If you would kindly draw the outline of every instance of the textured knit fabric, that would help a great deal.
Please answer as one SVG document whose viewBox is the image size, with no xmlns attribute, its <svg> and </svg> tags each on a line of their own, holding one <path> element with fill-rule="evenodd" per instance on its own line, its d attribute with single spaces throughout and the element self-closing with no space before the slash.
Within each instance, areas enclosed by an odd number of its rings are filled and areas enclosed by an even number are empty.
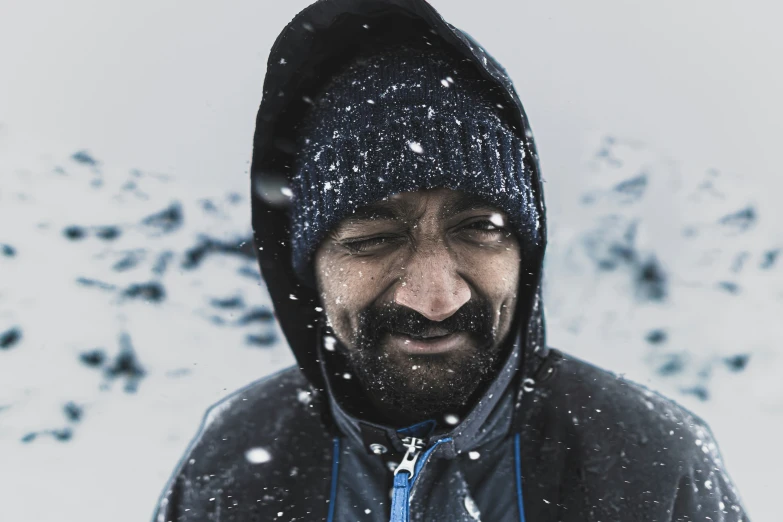
<svg viewBox="0 0 783 522">
<path fill-rule="evenodd" d="M 525 150 L 521 140 L 498 115 L 496 105 L 503 99 L 492 92 L 493 86 L 481 77 L 473 66 L 438 49 L 432 50 L 397 46 L 355 61 L 332 80 L 318 99 L 303 126 L 295 175 L 293 180 L 292 255 L 295 269 L 304 279 L 308 278 L 311 258 L 319 243 L 332 228 L 354 210 L 397 193 L 440 187 L 468 192 L 485 200 L 505 212 L 522 245 L 540 245 L 540 226 L 528 171 L 524 164 Z"/>
</svg>

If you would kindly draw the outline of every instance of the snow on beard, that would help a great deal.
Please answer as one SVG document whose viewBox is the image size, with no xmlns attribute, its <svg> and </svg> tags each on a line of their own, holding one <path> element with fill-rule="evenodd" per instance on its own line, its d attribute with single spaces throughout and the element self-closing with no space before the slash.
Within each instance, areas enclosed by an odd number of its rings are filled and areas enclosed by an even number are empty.
<svg viewBox="0 0 783 522">
<path fill-rule="evenodd" d="M 448 412 L 461 412 L 479 387 L 491 376 L 498 360 L 500 350 L 492 320 L 492 309 L 488 302 L 474 298 L 469 301 L 450 317 L 442 321 L 432 321 L 415 311 L 394 303 L 370 306 L 359 314 L 359 323 L 352 349 L 347 351 L 349 361 L 363 389 L 378 402 L 393 410 L 404 412 L 407 418 L 423 420 Z M 449 333 L 465 332 L 469 334 L 469 346 L 441 354 L 411 354 L 389 348 L 383 341 L 391 334 L 399 334 L 422 338 L 434 330 Z"/>
</svg>

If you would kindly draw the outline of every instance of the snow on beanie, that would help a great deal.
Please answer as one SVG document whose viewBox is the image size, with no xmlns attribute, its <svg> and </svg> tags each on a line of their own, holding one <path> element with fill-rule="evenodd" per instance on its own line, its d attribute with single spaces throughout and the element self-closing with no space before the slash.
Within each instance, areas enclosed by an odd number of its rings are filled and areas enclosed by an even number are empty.
<svg viewBox="0 0 783 522">
<path fill-rule="evenodd" d="M 441 187 L 463 191 L 479 197 L 506 213 L 523 249 L 540 245 L 539 217 L 531 183 L 531 173 L 522 160 L 526 153 L 522 141 L 498 115 L 496 105 L 502 97 L 492 92 L 493 85 L 481 77 L 474 66 L 443 51 L 397 46 L 354 61 L 325 87 L 301 126 L 297 157 L 291 187 L 293 195 L 291 218 L 293 266 L 304 281 L 312 281 L 312 258 L 321 240 L 342 220 L 355 210 L 398 193 Z"/>
</svg>

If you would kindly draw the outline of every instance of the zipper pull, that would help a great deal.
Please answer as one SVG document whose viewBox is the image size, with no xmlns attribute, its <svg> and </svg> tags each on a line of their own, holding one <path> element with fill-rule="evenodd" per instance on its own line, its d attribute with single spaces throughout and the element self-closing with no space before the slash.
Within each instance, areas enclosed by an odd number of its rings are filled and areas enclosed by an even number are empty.
<svg viewBox="0 0 783 522">
<path fill-rule="evenodd" d="M 409 474 L 409 479 L 412 479 L 414 475 L 415 465 L 425 445 L 424 440 L 413 437 L 407 437 L 402 439 L 403 444 L 406 446 L 407 450 L 401 462 L 394 471 L 394 476 L 403 471 L 407 471 Z"/>
<path fill-rule="evenodd" d="M 401 440 L 407 449 L 400 465 L 394 471 L 394 484 L 392 493 L 390 522 L 410 522 L 410 494 L 416 478 L 414 474 L 417 461 L 422 454 L 425 444 L 424 440 L 413 437 L 407 437 Z M 427 461 L 436 447 L 442 443 L 451 442 L 451 438 L 437 440 L 423 455 L 423 466 Z M 407 472 L 409 476 L 399 473 L 403 471 Z"/>
</svg>

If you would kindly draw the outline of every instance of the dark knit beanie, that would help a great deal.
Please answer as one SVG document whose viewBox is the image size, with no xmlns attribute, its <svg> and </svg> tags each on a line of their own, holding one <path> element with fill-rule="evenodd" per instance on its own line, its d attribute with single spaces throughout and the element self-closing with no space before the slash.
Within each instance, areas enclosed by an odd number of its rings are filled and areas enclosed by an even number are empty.
<svg viewBox="0 0 783 522">
<path fill-rule="evenodd" d="M 303 280 L 312 282 L 312 258 L 320 242 L 340 221 L 359 208 L 398 193 L 441 187 L 467 192 L 504 211 L 524 250 L 540 244 L 539 218 L 531 182 L 531 173 L 523 161 L 526 154 L 522 140 L 498 115 L 497 105 L 503 99 L 493 92 L 494 86 L 469 63 L 442 50 L 418 49 L 397 46 L 354 61 L 325 87 L 301 126 L 298 153 L 292 181 L 292 253 L 294 269 Z"/>
</svg>

